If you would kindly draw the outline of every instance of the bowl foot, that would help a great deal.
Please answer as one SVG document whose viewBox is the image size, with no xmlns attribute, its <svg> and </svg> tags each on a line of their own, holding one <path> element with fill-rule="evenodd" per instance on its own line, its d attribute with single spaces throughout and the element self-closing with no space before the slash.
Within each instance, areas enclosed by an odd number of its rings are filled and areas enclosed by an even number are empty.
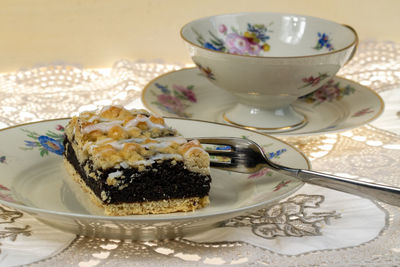
<svg viewBox="0 0 400 267">
<path fill-rule="evenodd" d="M 250 106 L 240 103 L 239 103 L 225 112 L 223 115 L 225 121 L 231 124 L 249 129 L 266 132 L 286 132 L 301 128 L 307 123 L 307 119 L 304 115 L 297 112 L 290 106 L 276 109 L 264 109 Z"/>
</svg>

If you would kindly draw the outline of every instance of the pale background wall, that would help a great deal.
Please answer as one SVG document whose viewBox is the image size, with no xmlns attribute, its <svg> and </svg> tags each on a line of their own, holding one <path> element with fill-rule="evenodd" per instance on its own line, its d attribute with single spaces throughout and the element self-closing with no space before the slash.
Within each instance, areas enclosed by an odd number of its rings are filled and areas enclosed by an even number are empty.
<svg viewBox="0 0 400 267">
<path fill-rule="evenodd" d="M 0 71 L 12 71 L 24 67 L 31 67 L 37 64 L 64 62 L 79 64 L 83 67 L 111 67 L 113 62 L 122 58 L 133 60 L 142 59 L 149 60 L 162 59 L 166 62 L 177 63 L 191 63 L 179 34 L 181 26 L 193 19 L 214 14 L 247 11 L 285 12 L 316 16 L 351 25 L 358 31 L 360 40 L 388 40 L 400 42 L 400 0 L 255 0 L 91 0 L 1 0 L 0 8 Z"/>
</svg>

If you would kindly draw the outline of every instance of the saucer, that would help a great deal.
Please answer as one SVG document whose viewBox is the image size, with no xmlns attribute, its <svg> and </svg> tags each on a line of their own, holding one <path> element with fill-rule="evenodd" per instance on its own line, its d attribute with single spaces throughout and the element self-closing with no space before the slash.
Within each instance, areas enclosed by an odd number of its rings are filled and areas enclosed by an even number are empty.
<svg viewBox="0 0 400 267">
<path fill-rule="evenodd" d="M 357 127 L 373 121 L 381 114 L 384 108 L 384 103 L 381 97 L 371 89 L 349 80 L 336 76 L 312 93 L 300 98 L 292 105 L 295 110 L 307 117 L 307 122 L 303 127 L 280 133 L 275 131 L 259 130 L 257 131 L 271 134 L 290 135 L 317 134 L 345 130 Z M 231 124 L 223 119 L 225 112 L 236 103 L 234 96 L 210 83 L 197 68 L 187 68 L 164 74 L 156 78 L 146 85 L 142 92 L 142 102 L 147 109 L 161 116 L 171 116 L 181 118 L 186 118 Z M 255 131 L 253 127 L 244 127 Z"/>
</svg>

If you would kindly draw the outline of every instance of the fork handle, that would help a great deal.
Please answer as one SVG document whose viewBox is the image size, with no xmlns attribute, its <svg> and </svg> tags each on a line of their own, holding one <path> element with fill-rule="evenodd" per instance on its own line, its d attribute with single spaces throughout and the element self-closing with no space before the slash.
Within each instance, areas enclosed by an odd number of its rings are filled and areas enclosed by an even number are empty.
<svg viewBox="0 0 400 267">
<path fill-rule="evenodd" d="M 356 180 L 318 172 L 313 171 L 309 170 L 296 170 L 296 176 L 304 182 L 325 187 L 344 192 L 384 202 L 396 206 L 400 206 L 400 188 L 383 185 Z"/>
</svg>

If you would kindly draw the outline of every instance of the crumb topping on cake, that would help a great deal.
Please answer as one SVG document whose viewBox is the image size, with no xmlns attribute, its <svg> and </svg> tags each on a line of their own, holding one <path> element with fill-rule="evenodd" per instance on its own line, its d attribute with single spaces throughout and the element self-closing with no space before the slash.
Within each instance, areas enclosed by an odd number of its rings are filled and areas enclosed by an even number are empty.
<svg viewBox="0 0 400 267">
<path fill-rule="evenodd" d="M 164 160 L 172 160 L 172 162 L 183 161 L 186 167 L 192 171 L 209 174 L 209 156 L 197 140 L 188 141 L 166 125 L 163 118 L 151 114 L 144 110 L 128 110 L 122 107 L 116 106 L 108 106 L 97 112 L 83 112 L 77 117 L 72 118 L 66 128 L 66 135 L 72 142 L 72 146 L 80 147 L 82 149 L 76 149 L 78 161 L 83 162 L 90 157 L 92 160 L 95 168 L 99 168 L 106 169 L 111 167 L 122 168 L 134 167 L 141 171 L 155 162 L 160 162 Z M 114 184 L 119 172 L 110 174 L 107 183 Z"/>
</svg>

